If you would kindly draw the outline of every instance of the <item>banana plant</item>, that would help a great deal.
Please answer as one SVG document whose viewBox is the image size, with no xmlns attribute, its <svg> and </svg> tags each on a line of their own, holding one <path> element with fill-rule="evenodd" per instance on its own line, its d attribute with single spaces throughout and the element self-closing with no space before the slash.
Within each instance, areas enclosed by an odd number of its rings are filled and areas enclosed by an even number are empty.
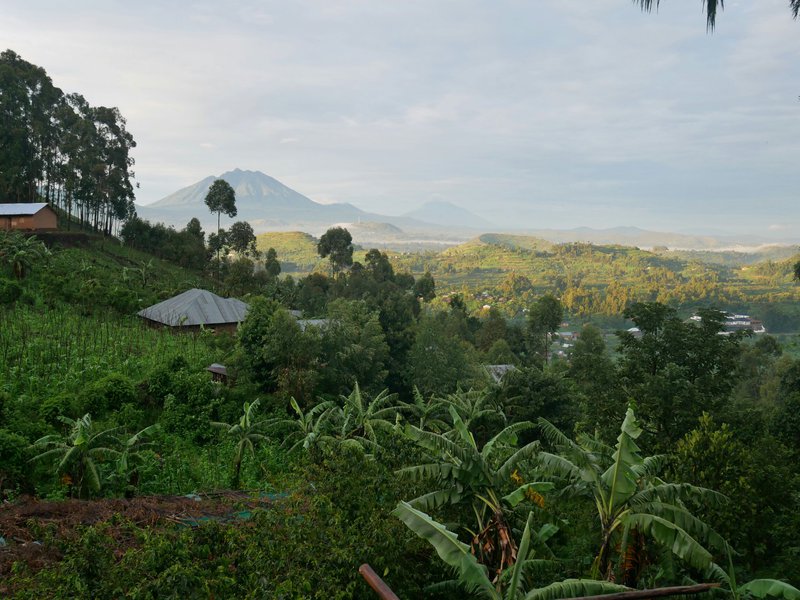
<svg viewBox="0 0 800 600">
<path fill-rule="evenodd" d="M 254 448 L 255 444 L 263 440 L 266 436 L 261 431 L 265 421 L 255 421 L 256 414 L 261 400 L 257 399 L 251 403 L 244 402 L 242 415 L 237 423 L 231 424 L 219 422 L 211 422 L 212 427 L 224 430 L 230 436 L 236 440 L 236 446 L 233 469 L 232 486 L 238 488 L 240 479 L 241 467 L 247 449 L 253 457 L 255 453 Z"/>
<path fill-rule="evenodd" d="M 406 434 L 434 457 L 435 462 L 399 469 L 397 473 L 414 481 L 431 481 L 437 488 L 410 501 L 409 505 L 418 510 L 431 511 L 445 505 L 462 503 L 470 504 L 476 519 L 476 527 L 471 530 L 473 550 L 483 563 L 491 566 L 497 579 L 517 558 L 517 549 L 509 522 L 509 512 L 526 499 L 542 507 L 544 500 L 541 493 L 554 488 L 551 482 L 526 482 L 519 472 L 521 465 L 538 451 L 538 441 L 516 449 L 517 437 L 520 432 L 535 427 L 530 421 L 507 426 L 479 449 L 473 436 L 455 408 L 451 406 L 449 411 L 455 427 L 452 431 L 441 434 L 423 430 L 412 425 L 407 425 Z M 502 494 L 510 488 L 514 488 L 510 493 Z"/>
<path fill-rule="evenodd" d="M 538 536 L 532 527 L 533 513 L 529 514 L 518 548 L 516 560 L 505 576 L 494 580 L 490 579 L 488 568 L 479 562 L 472 553 L 470 546 L 460 541 L 457 535 L 422 511 L 416 509 L 406 502 L 400 502 L 392 514 L 398 518 L 417 535 L 430 543 L 443 561 L 455 570 L 457 580 L 432 586 L 439 590 L 457 587 L 476 597 L 492 600 L 550 600 L 625 591 L 630 588 L 604 581 L 582 580 L 568 580 L 554 583 L 543 588 L 527 589 L 527 573 L 543 561 L 534 557 L 533 544 Z"/>
<path fill-rule="evenodd" d="M 760 600 L 772 599 L 795 600 L 800 600 L 800 590 L 785 582 L 774 579 L 756 579 L 740 585 L 737 581 L 732 559 L 733 550 L 726 543 L 726 551 L 728 567 L 727 571 L 717 564 L 712 564 L 710 568 L 710 574 L 726 587 L 726 590 L 734 600 L 741 600 L 745 598 L 756 598 Z"/>
<path fill-rule="evenodd" d="M 269 431 L 276 430 L 288 431 L 281 446 L 288 447 L 288 453 L 293 453 L 301 448 L 311 451 L 327 441 L 334 441 L 332 435 L 337 417 L 336 413 L 340 410 L 333 401 L 321 402 L 307 411 L 303 411 L 293 396 L 290 400 L 290 406 L 298 418 L 272 419 L 266 423 Z"/>
<path fill-rule="evenodd" d="M 371 399 L 361 392 L 359 384 L 356 382 L 352 391 L 349 395 L 340 397 L 343 403 L 341 411 L 341 421 L 337 437 L 343 442 L 351 442 L 356 443 L 364 449 L 376 449 L 380 447 L 379 438 L 379 432 L 387 433 L 391 431 L 398 420 L 403 407 L 395 403 L 396 395 L 384 390 Z"/>
<path fill-rule="evenodd" d="M 723 551 L 727 543 L 706 524 L 690 513 L 682 501 L 689 497 L 699 498 L 707 502 L 722 502 L 726 497 L 714 491 L 686 484 L 666 483 L 657 476 L 667 461 L 664 456 L 642 457 L 635 441 L 641 433 L 633 411 L 628 408 L 615 448 L 611 448 L 588 436 L 579 437 L 577 442 L 571 440 L 546 420 L 540 419 L 539 424 L 545 438 L 557 449 L 557 453 L 540 452 L 538 458 L 542 474 L 562 477 L 567 484 L 564 493 L 591 497 L 596 506 L 601 528 L 600 547 L 592 568 L 592 577 L 614 578 L 612 552 L 619 546 L 622 557 L 629 553 L 629 545 L 633 539 L 642 536 L 654 540 L 691 566 L 701 571 L 708 569 L 712 563 L 712 554 L 704 545 Z M 628 571 L 626 583 L 634 584 L 639 573 Z"/>
<path fill-rule="evenodd" d="M 114 447 L 119 445 L 119 441 L 115 434 L 119 428 L 113 428 L 100 431 L 96 431 L 89 413 L 80 418 L 74 419 L 59 415 L 58 419 L 70 427 L 67 435 L 54 434 L 45 436 L 35 441 L 30 448 L 42 451 L 30 460 L 35 461 L 51 458 L 58 458 L 56 473 L 63 476 L 69 482 L 71 490 L 77 490 L 79 497 L 87 498 L 101 491 L 102 484 L 99 467 L 102 461 L 118 457 L 121 453 Z"/>
</svg>

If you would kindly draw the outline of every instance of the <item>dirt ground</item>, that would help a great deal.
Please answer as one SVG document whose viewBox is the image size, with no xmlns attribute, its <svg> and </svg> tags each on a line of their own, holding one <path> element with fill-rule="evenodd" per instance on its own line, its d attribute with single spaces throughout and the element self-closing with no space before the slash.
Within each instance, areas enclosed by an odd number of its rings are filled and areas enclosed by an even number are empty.
<svg viewBox="0 0 800 600">
<path fill-rule="evenodd" d="M 17 501 L 0 505 L 0 535 L 6 543 L 0 542 L 0 582 L 7 576 L 15 562 L 22 561 L 32 569 L 37 570 L 61 560 L 60 542 L 68 542 L 79 537 L 79 527 L 110 522 L 108 533 L 116 540 L 119 556 L 136 543 L 127 531 L 129 523 L 141 527 L 192 526 L 205 519 L 226 520 L 235 519 L 237 514 L 268 506 L 274 499 L 241 492 L 225 492 L 186 496 L 146 496 L 129 499 L 119 499 L 42 501 L 31 497 L 21 497 Z"/>
</svg>

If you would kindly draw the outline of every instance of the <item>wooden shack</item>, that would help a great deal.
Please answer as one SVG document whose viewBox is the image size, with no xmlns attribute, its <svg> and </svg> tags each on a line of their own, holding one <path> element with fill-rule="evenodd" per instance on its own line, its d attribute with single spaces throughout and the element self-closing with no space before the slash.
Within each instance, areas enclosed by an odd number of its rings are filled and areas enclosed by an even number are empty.
<svg viewBox="0 0 800 600">
<path fill-rule="evenodd" d="M 47 203 L 9 203 L 0 205 L 0 230 L 47 231 L 54 231 L 58 229 L 58 215 Z"/>
</svg>

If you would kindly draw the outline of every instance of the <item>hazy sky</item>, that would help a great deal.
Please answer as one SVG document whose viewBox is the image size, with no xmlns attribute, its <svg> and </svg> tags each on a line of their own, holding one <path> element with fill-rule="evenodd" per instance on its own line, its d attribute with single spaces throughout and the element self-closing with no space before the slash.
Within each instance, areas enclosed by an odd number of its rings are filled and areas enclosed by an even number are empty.
<svg viewBox="0 0 800 600">
<path fill-rule="evenodd" d="M 149 203 L 204 177 L 236 168 L 261 170 L 317 201 L 350 202 L 366 210 L 398 215 L 431 200 L 449 200 L 497 224 L 531 228 L 630 225 L 663 230 L 720 230 L 796 234 L 800 229 L 800 151 L 800 22 L 793 21 L 786 0 L 728 0 L 713 35 L 707 35 L 701 0 L 662 0 L 659 13 L 643 14 L 628 0 L 292 0 L 251 2 L 39 1 L 0 0 L 0 45 L 41 66 L 65 92 L 81 92 L 92 104 L 119 106 L 136 141 L 137 202 Z"/>
</svg>

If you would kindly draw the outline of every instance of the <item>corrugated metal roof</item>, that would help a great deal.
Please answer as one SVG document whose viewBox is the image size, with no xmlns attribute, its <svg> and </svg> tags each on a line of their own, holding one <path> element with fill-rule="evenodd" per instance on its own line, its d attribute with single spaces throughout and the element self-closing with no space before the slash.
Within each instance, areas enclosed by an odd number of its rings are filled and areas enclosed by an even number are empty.
<svg viewBox="0 0 800 600">
<path fill-rule="evenodd" d="M 33 215 L 39 212 L 40 210 L 49 205 L 46 203 L 8 203 L 6 204 L 0 204 L 0 216 L 4 216 Z"/>
<path fill-rule="evenodd" d="M 248 304 L 236 299 L 225 299 L 206 290 L 198 289 L 192 289 L 179 295 L 140 311 L 138 315 L 147 319 L 171 326 L 182 326 L 213 325 L 237 323 L 243 321 L 249 308 Z"/>
</svg>

